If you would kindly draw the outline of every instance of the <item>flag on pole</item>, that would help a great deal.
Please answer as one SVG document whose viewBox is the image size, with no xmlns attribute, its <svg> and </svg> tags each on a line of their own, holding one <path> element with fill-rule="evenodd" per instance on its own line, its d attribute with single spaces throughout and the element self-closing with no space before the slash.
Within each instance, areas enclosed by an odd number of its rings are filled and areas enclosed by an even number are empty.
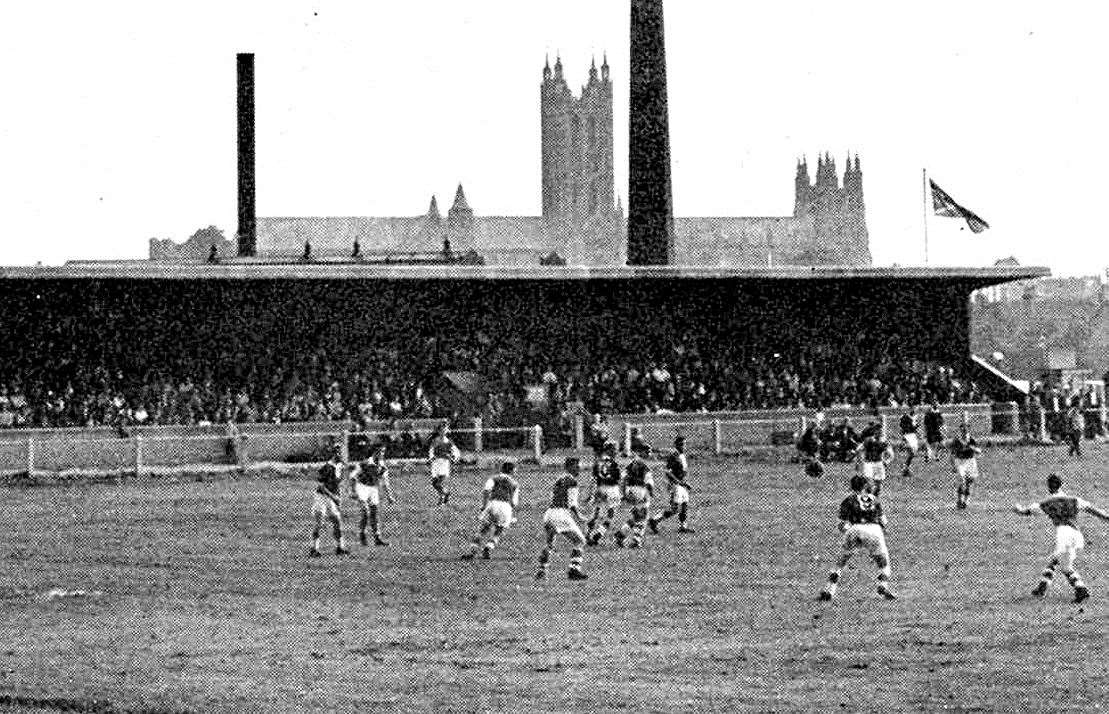
<svg viewBox="0 0 1109 714">
<path fill-rule="evenodd" d="M 933 199 L 934 213 L 938 216 L 960 218 L 964 219 L 971 231 L 977 234 L 982 232 L 990 227 L 988 223 L 977 215 L 959 204 L 955 201 L 933 181 L 929 179 Z"/>
</svg>

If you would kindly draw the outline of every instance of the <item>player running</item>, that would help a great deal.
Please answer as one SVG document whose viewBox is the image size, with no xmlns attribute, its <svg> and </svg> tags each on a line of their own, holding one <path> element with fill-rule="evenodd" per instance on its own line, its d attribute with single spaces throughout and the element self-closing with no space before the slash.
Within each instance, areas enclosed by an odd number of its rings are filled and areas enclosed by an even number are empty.
<svg viewBox="0 0 1109 714">
<path fill-rule="evenodd" d="M 892 457 L 892 449 L 885 439 L 885 427 L 879 423 L 866 437 L 857 448 L 857 452 L 861 455 L 861 475 L 867 479 L 873 486 L 873 493 L 875 497 L 879 496 L 882 484 L 886 478 L 886 464 Z"/>
<path fill-rule="evenodd" d="M 587 525 L 588 534 L 587 543 L 591 545 L 597 545 L 611 526 L 617 507 L 621 500 L 621 491 L 622 471 L 616 460 L 616 443 L 609 441 L 603 445 L 601 458 L 594 463 L 593 468 L 594 485 L 590 500 L 594 505 L 594 511 Z M 600 521 L 603 511 L 604 519 Z"/>
<path fill-rule="evenodd" d="M 473 559 L 481 549 L 483 559 L 489 559 L 501 536 L 510 525 L 515 522 L 514 509 L 518 506 L 519 492 L 518 482 L 512 477 L 515 471 L 515 462 L 508 461 L 503 464 L 499 474 L 488 479 L 484 485 L 482 510 L 479 519 L 481 526 L 471 543 L 470 550 L 461 557 L 466 560 Z M 486 536 L 491 529 L 492 533 L 486 541 Z"/>
<path fill-rule="evenodd" d="M 372 531 L 375 545 L 380 546 L 389 545 L 381 536 L 378 515 L 382 490 L 391 505 L 396 503 L 390 480 L 390 475 L 385 456 L 385 446 L 379 445 L 374 448 L 370 459 L 354 466 L 350 475 L 351 498 L 359 502 L 361 511 L 359 529 L 361 545 L 368 546 L 367 531 L 367 524 Z"/>
<path fill-rule="evenodd" d="M 342 481 L 343 464 L 339 445 L 334 445 L 331 458 L 319 469 L 316 489 L 313 500 L 312 511 L 314 522 L 314 528 L 312 536 L 312 545 L 308 555 L 312 558 L 320 557 L 320 531 L 325 518 L 331 522 L 336 546 L 336 556 L 350 555 L 344 542 L 340 504 L 340 489 Z"/>
<path fill-rule="evenodd" d="M 944 420 L 942 412 L 935 404 L 926 406 L 922 421 L 925 434 L 925 461 L 938 458 L 938 450 L 945 441 L 943 432 Z"/>
<path fill-rule="evenodd" d="M 1083 603 L 1089 596 L 1089 590 L 1074 566 L 1078 553 L 1084 546 L 1084 538 L 1078 527 L 1078 515 L 1084 511 L 1109 522 L 1109 514 L 1082 499 L 1068 495 L 1062 491 L 1063 480 L 1055 473 L 1048 475 L 1047 484 L 1050 495 L 1038 503 L 1025 506 L 1014 504 L 1013 511 L 1020 515 L 1031 515 L 1038 511 L 1044 513 L 1056 527 L 1055 549 L 1050 560 L 1032 594 L 1036 597 L 1044 597 L 1052 581 L 1056 567 L 1060 568 L 1074 590 L 1074 603 Z"/>
<path fill-rule="evenodd" d="M 969 425 L 965 423 L 960 427 L 960 435 L 950 441 L 949 452 L 952 470 L 957 479 L 957 509 L 966 509 L 972 486 L 978 478 L 977 456 L 982 452 L 976 441 L 970 434 Z"/>
<path fill-rule="evenodd" d="M 438 428 L 429 448 L 428 455 L 432 487 L 438 493 L 438 500 L 437 505 L 445 505 L 449 501 L 450 493 L 446 485 L 446 481 L 450 475 L 452 464 L 457 463 L 461 455 L 458 448 L 449 437 L 449 426 L 444 422 Z"/>
<path fill-rule="evenodd" d="M 818 599 L 825 601 L 831 601 L 836 595 L 841 572 L 857 549 L 865 549 L 878 567 L 878 594 L 891 601 L 896 598 L 888 584 L 891 574 L 888 550 L 885 539 L 886 520 L 878 498 L 869 492 L 867 478 L 856 473 L 852 478 L 850 484 L 853 493 L 840 503 L 838 528 L 844 534 L 841 553 L 835 569 L 830 572 L 827 582 Z"/>
<path fill-rule="evenodd" d="M 920 449 L 920 442 L 918 434 L 918 421 L 914 406 L 910 406 L 909 411 L 900 417 L 899 424 L 902 436 L 903 446 L 906 453 L 906 460 L 902 472 L 903 477 L 911 476 L 911 465 Z"/>
<path fill-rule="evenodd" d="M 551 505 L 544 513 L 543 520 L 546 542 L 539 558 L 539 567 L 535 576 L 536 580 L 545 579 L 556 537 L 561 534 L 569 540 L 572 548 L 569 560 L 568 579 L 573 580 L 586 580 L 588 576 L 582 571 L 585 538 L 578 524 L 581 519 L 578 509 L 578 477 L 581 463 L 577 457 L 568 457 L 564 463 L 564 473 L 554 482 Z"/>
<path fill-rule="evenodd" d="M 636 453 L 627 467 L 622 488 L 623 500 L 631 506 L 631 516 L 613 535 L 618 547 L 640 548 L 642 544 L 648 520 L 651 501 L 653 494 L 653 476 L 641 453 Z"/>
<path fill-rule="evenodd" d="M 659 523 L 677 513 L 679 524 L 678 533 L 691 533 L 695 532 L 687 524 L 689 496 L 692 489 L 687 480 L 688 472 L 688 460 L 684 451 L 685 445 L 685 437 L 679 436 L 674 439 L 674 450 L 669 454 L 666 464 L 670 501 L 668 508 L 662 513 L 651 517 L 648 521 L 651 532 L 657 534 Z"/>
</svg>

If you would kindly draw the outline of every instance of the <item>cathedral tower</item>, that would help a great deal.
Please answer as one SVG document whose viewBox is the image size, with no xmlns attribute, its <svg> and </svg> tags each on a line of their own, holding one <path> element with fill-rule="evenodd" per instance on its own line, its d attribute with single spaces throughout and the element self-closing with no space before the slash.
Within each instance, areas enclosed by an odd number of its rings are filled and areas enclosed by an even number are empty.
<svg viewBox="0 0 1109 714">
<path fill-rule="evenodd" d="M 613 229 L 615 212 L 613 133 L 613 93 L 607 56 L 599 69 L 594 58 L 589 71 L 588 82 L 582 87 L 580 97 L 575 97 L 567 84 L 560 56 L 556 58 L 553 72 L 548 61 L 544 68 L 541 88 L 542 158 L 542 209 L 544 222 L 548 231 L 562 248 L 562 255 L 572 263 L 593 262 L 611 263 L 616 259 L 606 239 Z"/>
<path fill-rule="evenodd" d="M 841 186 L 834 158 L 828 153 L 818 156 L 815 182 L 810 184 L 807 161 L 804 157 L 798 164 L 795 180 L 795 218 L 808 218 L 811 222 L 810 247 L 805 251 L 807 260 L 814 264 L 841 265 L 870 265 L 872 261 L 865 215 L 865 203 L 863 195 L 861 162 L 857 155 L 853 158 L 848 154 Z"/>
</svg>

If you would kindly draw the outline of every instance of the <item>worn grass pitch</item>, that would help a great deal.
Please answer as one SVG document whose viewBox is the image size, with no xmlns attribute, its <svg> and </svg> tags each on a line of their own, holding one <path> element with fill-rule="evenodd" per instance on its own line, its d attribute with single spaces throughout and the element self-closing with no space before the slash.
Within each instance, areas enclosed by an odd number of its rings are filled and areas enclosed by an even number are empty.
<svg viewBox="0 0 1109 714">
<path fill-rule="evenodd" d="M 848 567 L 836 603 L 814 602 L 836 550 L 835 512 L 848 468 L 834 465 L 822 481 L 806 478 L 797 467 L 694 459 L 693 535 L 677 535 L 672 521 L 640 551 L 614 550 L 610 542 L 587 553 L 588 583 L 569 583 L 564 576 L 566 549 L 562 544 L 546 583 L 532 580 L 553 470 L 524 470 L 521 517 L 491 561 L 458 561 L 474 523 L 482 473 L 462 472 L 449 507 L 436 509 L 424 475 L 405 471 L 394 477 L 401 504 L 384 508 L 388 549 L 356 546 L 353 501 L 345 504 L 354 557 L 335 559 L 328 539 L 322 560 L 306 559 L 310 482 L 284 479 L 192 480 L 3 489 L 0 512 L 3 537 L 0 564 L 0 709 L 96 711 L 585 711 L 773 711 L 1092 710 L 1109 705 L 1109 524 L 1085 518 L 1088 546 L 1079 563 L 1094 595 L 1084 608 L 1075 607 L 1063 578 L 1043 602 L 1028 595 L 1053 541 L 1047 518 L 1018 518 L 1008 507 L 1040 496 L 1047 471 L 1063 472 L 1070 490 L 1102 504 L 1109 502 L 1109 447 L 1093 447 L 1085 460 L 1067 460 L 1060 449 L 989 450 L 970 510 L 954 511 L 952 478 L 945 463 L 921 464 L 911 479 L 891 478 L 884 495 L 898 601 L 884 602 L 875 595 L 873 566 L 861 555 Z M 50 589 L 94 593 L 47 599 Z"/>
</svg>

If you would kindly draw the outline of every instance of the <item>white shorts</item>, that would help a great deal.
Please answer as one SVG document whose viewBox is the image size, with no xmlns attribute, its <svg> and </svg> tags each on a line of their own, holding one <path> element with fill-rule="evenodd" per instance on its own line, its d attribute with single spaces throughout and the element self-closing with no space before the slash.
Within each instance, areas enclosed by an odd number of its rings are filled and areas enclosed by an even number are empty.
<svg viewBox="0 0 1109 714">
<path fill-rule="evenodd" d="M 314 495 L 312 509 L 312 513 L 315 518 L 326 518 L 333 521 L 337 521 L 341 519 L 341 513 L 338 505 L 329 497 L 317 492 Z"/>
<path fill-rule="evenodd" d="M 1082 534 L 1078 529 L 1065 525 L 1056 527 L 1056 541 L 1054 555 L 1060 555 L 1067 553 L 1074 555 L 1080 550 L 1084 548 L 1084 538 Z"/>
<path fill-rule="evenodd" d="M 641 486 L 630 486 L 625 491 L 624 500 L 634 507 L 650 507 L 650 495 L 647 489 Z"/>
<path fill-rule="evenodd" d="M 548 508 L 543 515 L 543 524 L 545 529 L 561 534 L 565 533 L 574 536 L 579 540 L 584 540 L 584 536 L 581 531 L 580 527 L 570 510 L 566 508 Z"/>
<path fill-rule="evenodd" d="M 886 470 L 884 462 L 870 462 L 864 461 L 862 464 L 862 475 L 871 481 L 880 482 L 886 480 Z"/>
<path fill-rule="evenodd" d="M 689 502 L 690 494 L 688 489 L 683 486 L 675 484 L 671 484 L 670 489 L 670 502 L 675 505 L 687 504 Z"/>
<path fill-rule="evenodd" d="M 844 551 L 853 551 L 859 549 L 865 549 L 871 557 L 876 559 L 880 557 L 888 562 L 889 557 L 883 530 L 878 524 L 850 524 L 845 531 L 842 546 Z"/>
<path fill-rule="evenodd" d="M 512 505 L 504 501 L 497 500 L 493 500 L 486 505 L 481 514 L 480 520 L 483 525 L 492 525 L 502 528 L 506 528 L 511 525 L 513 514 Z"/>
<path fill-rule="evenodd" d="M 431 460 L 430 468 L 430 472 L 433 479 L 449 477 L 451 468 L 451 462 L 449 459 L 439 458 Z"/>
<path fill-rule="evenodd" d="M 954 459 L 956 473 L 960 482 L 971 483 L 975 482 L 979 476 L 977 464 L 975 457 L 968 459 Z"/>
<path fill-rule="evenodd" d="M 597 487 L 593 496 L 593 502 L 597 504 L 607 503 L 611 507 L 616 508 L 621 500 L 621 498 L 619 486 L 610 486 L 602 485 Z"/>
<path fill-rule="evenodd" d="M 903 440 L 906 448 L 910 451 L 914 453 L 918 451 L 920 447 L 920 443 L 917 434 L 913 433 L 903 434 Z"/>
<path fill-rule="evenodd" d="M 355 494 L 358 500 L 365 504 L 376 506 L 380 505 L 380 495 L 378 486 L 371 486 L 356 482 L 354 488 Z"/>
</svg>

